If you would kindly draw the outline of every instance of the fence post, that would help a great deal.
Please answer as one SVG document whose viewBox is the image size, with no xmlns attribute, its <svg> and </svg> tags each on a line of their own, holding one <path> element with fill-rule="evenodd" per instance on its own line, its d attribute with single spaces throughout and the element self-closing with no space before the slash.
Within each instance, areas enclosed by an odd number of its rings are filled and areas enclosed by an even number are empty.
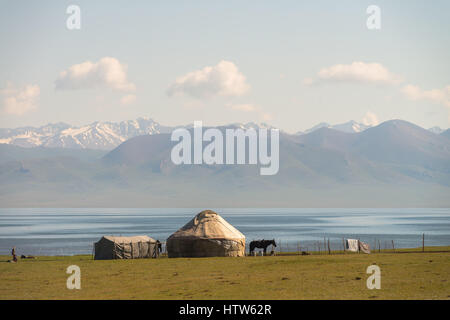
<svg viewBox="0 0 450 320">
<path fill-rule="evenodd" d="M 395 251 L 394 240 L 392 240 L 392 246 L 394 253 Z"/>
<path fill-rule="evenodd" d="M 328 253 L 331 254 L 330 245 L 330 241 L 328 237 Z"/>
<path fill-rule="evenodd" d="M 423 232 L 422 239 L 422 252 L 424 252 L 424 234 Z"/>
</svg>

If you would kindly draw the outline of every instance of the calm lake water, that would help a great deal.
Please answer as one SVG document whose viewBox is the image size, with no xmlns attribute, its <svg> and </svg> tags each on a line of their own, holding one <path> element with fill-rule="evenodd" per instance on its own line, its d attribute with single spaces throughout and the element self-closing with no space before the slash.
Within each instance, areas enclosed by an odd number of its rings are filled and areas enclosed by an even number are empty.
<svg viewBox="0 0 450 320">
<path fill-rule="evenodd" d="M 342 238 L 354 238 L 367 242 L 373 247 L 375 242 L 383 248 L 392 248 L 392 239 L 396 248 L 418 247 L 422 245 L 422 234 L 425 233 L 425 245 L 450 245 L 450 208 L 416 209 L 228 209 L 214 209 L 246 236 L 248 244 L 251 240 L 262 239 L 275 239 L 283 251 L 313 250 L 323 249 L 324 237 L 330 239 L 331 249 L 342 249 Z M 0 254 L 9 254 L 14 245 L 18 254 L 33 255 L 60 255 L 91 254 L 94 243 L 104 235 L 148 235 L 153 238 L 162 241 L 189 221 L 201 209 L 117 209 L 111 208 L 55 209 L 0 209 Z"/>
</svg>

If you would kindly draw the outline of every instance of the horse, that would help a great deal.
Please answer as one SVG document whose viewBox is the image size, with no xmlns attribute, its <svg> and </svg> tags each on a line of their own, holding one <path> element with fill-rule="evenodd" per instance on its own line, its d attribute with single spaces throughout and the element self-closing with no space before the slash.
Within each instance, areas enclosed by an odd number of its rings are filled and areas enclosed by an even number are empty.
<svg viewBox="0 0 450 320">
<path fill-rule="evenodd" d="M 266 255 L 266 250 L 269 245 L 273 245 L 275 247 L 277 246 L 274 239 L 272 240 L 259 240 L 251 241 L 250 244 L 250 254 L 252 254 L 255 248 L 262 248 L 264 251 L 264 255 Z"/>
</svg>

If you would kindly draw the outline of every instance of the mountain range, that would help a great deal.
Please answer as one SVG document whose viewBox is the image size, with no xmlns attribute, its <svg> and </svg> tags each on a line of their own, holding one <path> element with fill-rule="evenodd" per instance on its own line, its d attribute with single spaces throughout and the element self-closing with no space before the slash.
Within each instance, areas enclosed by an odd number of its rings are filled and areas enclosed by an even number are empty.
<svg viewBox="0 0 450 320">
<path fill-rule="evenodd" d="M 172 129 L 165 127 L 156 122 L 151 119 L 145 118 L 139 118 L 136 120 L 123 121 L 118 123 L 110 122 L 96 122 L 80 127 L 75 127 L 64 123 L 48 124 L 39 128 L 31 127 L 24 127 L 13 129 L 0 129 L 0 143 L 9 144 L 24 147 L 34 147 L 39 146 L 53 148 L 70 148 L 89 149 L 110 150 L 132 137 L 148 134 L 154 134 L 168 132 Z"/>
<path fill-rule="evenodd" d="M 324 126 L 308 133 L 298 134 L 280 133 L 280 168 L 278 174 L 271 176 L 260 176 L 258 165 L 173 165 L 170 155 L 173 146 L 168 129 L 155 124 L 155 132 L 140 128 L 145 133 L 128 139 L 111 150 L 82 149 L 77 143 L 74 148 L 62 147 L 38 147 L 28 148 L 7 144 L 0 144 L 0 205 L 4 207 L 240 207 L 450 207 L 450 130 L 437 134 L 409 122 L 401 120 L 391 120 L 358 132 L 349 133 Z M 235 124 L 230 127 L 239 127 L 244 125 Z M 217 127 L 223 130 L 231 126 Z"/>
<path fill-rule="evenodd" d="M 119 122 L 94 122 L 85 126 L 77 127 L 64 123 L 49 124 L 39 127 L 23 127 L 12 129 L 0 129 L 0 144 L 8 144 L 23 147 L 37 147 L 83 149 L 111 150 L 131 138 L 142 135 L 150 135 L 170 132 L 176 127 L 163 126 L 151 119 L 147 118 L 137 118 L 139 119 Z M 371 126 L 354 121 L 350 121 L 345 123 L 334 125 L 323 122 L 307 130 L 297 132 L 296 135 L 307 134 L 312 132 L 321 128 L 328 128 L 343 132 L 354 133 L 361 132 L 371 127 Z M 251 122 L 249 123 L 238 123 L 230 124 L 229 127 L 239 127 L 244 129 L 251 128 L 272 128 L 265 123 L 259 124 Z M 428 130 L 436 134 L 441 134 L 444 130 L 438 127 L 433 127 Z M 181 126 L 189 129 L 192 125 Z"/>
</svg>

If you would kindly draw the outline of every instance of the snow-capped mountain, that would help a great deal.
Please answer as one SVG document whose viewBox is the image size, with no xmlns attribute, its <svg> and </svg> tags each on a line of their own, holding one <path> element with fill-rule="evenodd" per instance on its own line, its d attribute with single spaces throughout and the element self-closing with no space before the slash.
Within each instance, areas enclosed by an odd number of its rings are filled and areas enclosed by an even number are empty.
<svg viewBox="0 0 450 320">
<path fill-rule="evenodd" d="M 193 124 L 173 127 L 163 126 L 149 118 L 137 118 L 139 119 L 116 122 L 94 122 L 88 125 L 77 127 L 64 123 L 59 123 L 49 124 L 39 127 L 24 127 L 12 129 L 8 129 L 0 128 L 0 144 L 8 144 L 23 147 L 38 147 L 84 149 L 111 150 L 127 140 L 136 136 L 157 134 L 162 133 L 168 133 L 177 128 L 192 128 Z M 354 121 L 350 121 L 345 123 L 333 125 L 323 122 L 303 132 L 297 132 L 296 135 L 301 135 L 310 133 L 324 127 L 334 129 L 341 132 L 354 133 L 362 132 L 371 126 Z M 273 127 L 265 123 L 258 123 L 250 122 L 248 123 L 233 123 L 228 125 L 220 126 L 226 128 L 257 129 L 261 128 L 272 129 Z M 444 133 L 443 129 L 434 127 L 427 130 L 437 134 Z"/>
<path fill-rule="evenodd" d="M 25 127 L 14 129 L 0 129 L 0 143 L 4 143 L 26 147 L 33 147 L 37 146 L 71 148 L 111 150 L 116 147 L 121 143 L 133 137 L 140 135 L 160 133 L 169 131 L 169 129 L 148 118 L 139 118 L 136 120 L 123 121 L 118 123 L 110 122 L 95 122 L 85 126 L 78 127 L 74 127 L 64 123 L 49 124 L 38 128 L 30 127 Z"/>
<path fill-rule="evenodd" d="M 342 124 L 338 124 L 331 127 L 332 128 L 339 131 L 347 132 L 351 133 L 356 132 L 361 132 L 371 127 L 371 125 L 367 125 L 362 123 L 359 123 L 353 120 Z"/>
<path fill-rule="evenodd" d="M 370 125 L 366 125 L 362 123 L 359 123 L 355 121 L 351 120 L 351 121 L 345 123 L 333 125 L 330 124 L 325 122 L 320 123 L 317 125 L 303 132 L 299 132 L 296 134 L 307 134 L 321 128 L 328 128 L 333 129 L 344 132 L 350 133 L 354 133 L 361 132 L 371 127 Z"/>
<path fill-rule="evenodd" d="M 48 124 L 39 128 L 31 127 L 24 127 L 13 129 L 0 129 L 0 144 L 9 144 L 24 147 L 35 147 L 40 146 L 44 147 L 57 148 L 91 149 L 110 150 L 116 147 L 125 141 L 136 136 L 171 132 L 173 129 L 182 127 L 187 128 L 192 128 L 192 124 L 184 126 L 171 127 L 163 126 L 151 119 L 147 118 L 139 118 L 136 120 L 129 120 L 116 123 L 112 122 L 96 122 L 80 127 L 76 127 L 63 123 Z M 229 127 L 246 129 L 251 128 L 273 128 L 266 124 L 258 124 L 251 122 L 249 123 L 235 123 L 228 126 Z"/>
</svg>

